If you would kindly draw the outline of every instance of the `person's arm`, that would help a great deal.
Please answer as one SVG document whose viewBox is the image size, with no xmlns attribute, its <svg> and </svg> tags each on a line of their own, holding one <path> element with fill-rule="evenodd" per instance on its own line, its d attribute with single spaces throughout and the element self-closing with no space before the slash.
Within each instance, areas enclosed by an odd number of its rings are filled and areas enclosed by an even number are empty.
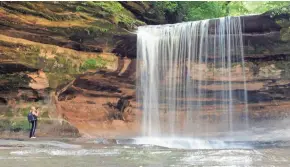
<svg viewBox="0 0 290 167">
<path fill-rule="evenodd" d="M 39 113 L 39 110 L 34 111 L 32 112 L 33 114 L 34 115 L 38 117 Z"/>
</svg>

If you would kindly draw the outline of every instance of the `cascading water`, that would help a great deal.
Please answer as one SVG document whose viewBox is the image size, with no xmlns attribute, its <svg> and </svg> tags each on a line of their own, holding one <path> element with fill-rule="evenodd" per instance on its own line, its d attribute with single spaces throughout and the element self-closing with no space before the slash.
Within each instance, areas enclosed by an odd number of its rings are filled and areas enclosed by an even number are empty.
<svg viewBox="0 0 290 167">
<path fill-rule="evenodd" d="M 248 128 L 247 91 L 246 86 L 244 64 L 244 56 L 241 21 L 239 17 L 226 17 L 213 20 L 206 20 L 174 24 L 170 25 L 146 26 L 139 27 L 138 31 L 137 48 L 138 61 L 137 72 L 137 97 L 143 113 L 143 136 L 156 137 L 195 137 L 213 132 L 224 132 L 229 133 L 238 130 Z"/>
</svg>

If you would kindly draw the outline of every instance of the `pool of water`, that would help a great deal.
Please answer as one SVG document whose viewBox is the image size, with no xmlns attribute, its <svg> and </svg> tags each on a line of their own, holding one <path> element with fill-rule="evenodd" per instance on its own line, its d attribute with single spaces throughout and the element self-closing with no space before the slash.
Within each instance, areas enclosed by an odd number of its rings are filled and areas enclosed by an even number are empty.
<svg viewBox="0 0 290 167">
<path fill-rule="evenodd" d="M 77 143 L 54 141 L 37 140 L 33 141 L 0 140 L 0 166 L 7 167 L 79 167 L 79 166 L 90 167 L 168 167 L 207 166 L 266 166 L 289 166 L 290 162 L 290 150 L 288 146 L 285 146 L 285 142 L 278 141 L 269 143 L 261 142 L 251 143 L 249 148 L 229 148 L 225 148 L 189 149 L 161 147 L 150 144 L 137 144 L 128 140 L 120 140 L 115 143 L 109 143 L 105 144 L 99 140 L 88 141 L 81 143 Z"/>
</svg>

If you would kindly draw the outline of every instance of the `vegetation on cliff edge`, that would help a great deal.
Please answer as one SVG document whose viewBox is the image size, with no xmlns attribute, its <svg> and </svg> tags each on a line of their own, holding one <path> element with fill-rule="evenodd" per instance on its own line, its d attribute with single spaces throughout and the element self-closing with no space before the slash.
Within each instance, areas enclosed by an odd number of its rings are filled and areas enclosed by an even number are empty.
<svg viewBox="0 0 290 167">
<path fill-rule="evenodd" d="M 227 16 L 237 16 L 251 14 L 261 14 L 273 9 L 281 8 L 285 6 L 289 6 L 290 2 L 285 1 L 281 2 L 267 1 L 257 1 L 253 2 L 249 1 L 193 1 L 195 2 L 187 1 L 159 1 L 157 2 L 153 2 L 154 8 L 159 13 L 164 15 L 171 23 L 185 21 L 191 21 L 207 19 L 222 17 Z"/>
</svg>

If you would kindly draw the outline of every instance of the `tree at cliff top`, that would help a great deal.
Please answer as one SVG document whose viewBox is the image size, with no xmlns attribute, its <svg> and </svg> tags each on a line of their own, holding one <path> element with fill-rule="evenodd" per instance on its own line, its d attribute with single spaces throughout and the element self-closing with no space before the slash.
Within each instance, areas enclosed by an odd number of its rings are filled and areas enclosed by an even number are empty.
<svg viewBox="0 0 290 167">
<path fill-rule="evenodd" d="M 251 14 L 260 14 L 273 9 L 282 7 L 290 5 L 289 1 L 276 2 L 272 1 L 257 1 L 253 2 L 247 1 L 209 1 L 211 2 L 205 1 L 196 1 L 192 2 L 188 1 L 179 2 L 173 1 L 160 1 L 156 2 L 152 2 L 155 10 L 164 15 L 170 23 L 185 21 L 190 21 L 206 19 L 222 17 L 227 16 L 235 16 Z"/>
</svg>

